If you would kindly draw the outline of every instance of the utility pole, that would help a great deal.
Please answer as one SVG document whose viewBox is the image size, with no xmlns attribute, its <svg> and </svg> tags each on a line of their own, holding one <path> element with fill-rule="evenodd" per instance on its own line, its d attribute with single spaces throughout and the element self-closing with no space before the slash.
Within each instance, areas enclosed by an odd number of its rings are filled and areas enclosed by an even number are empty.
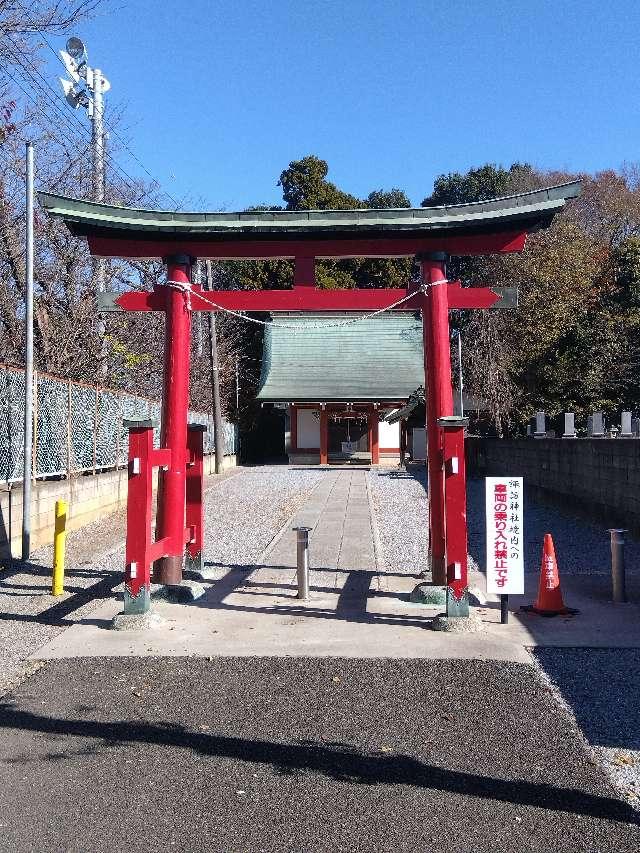
<svg viewBox="0 0 640 853">
<path fill-rule="evenodd" d="M 236 396 L 236 410 L 237 432 L 237 438 L 236 457 L 238 462 L 240 462 L 241 453 L 240 428 L 239 394 L 240 390 L 239 377 L 239 357 L 236 355 L 235 364 Z"/>
<path fill-rule="evenodd" d="M 93 167 L 93 191 L 94 201 L 103 203 L 105 194 L 105 151 L 104 120 L 103 77 L 100 69 L 93 69 L 93 104 L 92 127 Z M 106 290 L 105 275 L 105 259 L 96 257 L 94 270 L 96 293 L 102 293 Z M 106 324 L 102 317 L 99 321 L 99 333 L 101 340 L 101 367 L 103 374 L 106 370 L 106 348 L 105 344 Z"/>
<path fill-rule="evenodd" d="M 94 201 L 99 202 L 104 202 L 105 186 L 105 153 L 104 120 L 103 79 L 101 70 L 96 68 L 93 72 L 93 105 L 92 128 L 93 162 L 93 185 Z"/>
<path fill-rule="evenodd" d="M 239 383 L 239 358 L 240 357 L 236 356 L 235 365 L 236 392 L 236 415 L 239 423 L 239 392 L 240 388 Z"/>
<path fill-rule="evenodd" d="M 217 333 L 215 317 L 215 312 L 209 311 L 208 317 L 210 340 L 210 362 L 214 423 L 215 463 L 215 474 L 223 473 L 225 448 L 220 399 L 219 368 L 217 345 Z M 206 278 L 208 291 L 213 289 L 212 261 L 206 260 Z"/>
<path fill-rule="evenodd" d="M 32 448 L 33 426 L 33 278 L 34 256 L 33 204 L 34 198 L 34 154 L 33 143 L 29 141 L 26 145 L 26 265 L 25 286 L 26 290 L 25 331 L 25 383 L 23 477 L 22 545 L 21 553 L 23 562 L 30 558 L 31 523 Z"/>
<path fill-rule="evenodd" d="M 81 106 L 86 109 L 92 128 L 92 190 L 93 200 L 100 203 L 104 202 L 105 192 L 105 165 L 104 94 L 111 88 L 110 83 L 99 68 L 92 69 L 88 66 L 86 46 L 78 37 L 70 37 L 66 44 L 66 51 L 60 51 L 60 55 L 71 80 L 60 78 L 66 101 L 74 110 Z M 100 316 L 97 322 L 97 331 L 100 342 L 100 372 L 105 376 L 107 369 L 106 325 L 104 318 Z M 104 293 L 106 287 L 106 273 L 105 258 L 94 258 L 93 266 L 96 294 Z"/>
</svg>

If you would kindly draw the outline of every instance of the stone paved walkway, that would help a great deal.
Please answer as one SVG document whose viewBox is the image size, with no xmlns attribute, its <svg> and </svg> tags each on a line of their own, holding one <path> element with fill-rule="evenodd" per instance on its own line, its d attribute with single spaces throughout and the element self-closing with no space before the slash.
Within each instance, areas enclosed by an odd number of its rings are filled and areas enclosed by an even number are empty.
<svg viewBox="0 0 640 853">
<path fill-rule="evenodd" d="M 316 582 L 338 584 L 339 573 L 359 570 L 376 571 L 376 556 L 374 531 L 367 485 L 367 472 L 363 470 L 345 471 L 332 471 L 321 481 L 303 507 L 287 524 L 281 535 L 264 554 L 263 563 L 267 566 L 296 568 L 296 534 L 291 528 L 299 526 L 311 527 L 310 540 L 310 562 Z M 324 576 L 323 569 L 331 571 L 331 579 Z"/>
</svg>

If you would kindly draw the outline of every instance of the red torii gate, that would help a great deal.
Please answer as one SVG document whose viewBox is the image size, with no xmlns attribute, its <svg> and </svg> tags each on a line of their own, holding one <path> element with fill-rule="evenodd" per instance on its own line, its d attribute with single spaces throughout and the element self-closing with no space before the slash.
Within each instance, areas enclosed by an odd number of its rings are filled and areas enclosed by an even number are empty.
<svg viewBox="0 0 640 853">
<path fill-rule="evenodd" d="M 433 584 L 447 584 L 447 615 L 467 616 L 467 543 L 463 420 L 453 416 L 448 310 L 491 308 L 502 296 L 489 288 L 466 288 L 446 278 L 446 257 L 523 251 L 528 232 L 546 227 L 568 199 L 580 194 L 579 181 L 523 194 L 471 204 L 432 208 L 342 211 L 277 211 L 199 214 L 141 210 L 98 204 L 40 192 L 40 203 L 51 215 L 62 218 L 75 235 L 86 236 L 93 256 L 127 258 L 163 258 L 167 267 L 167 280 L 152 291 L 108 295 L 102 310 L 165 312 L 165 353 L 161 448 L 154 451 L 151 423 L 133 424 L 130 432 L 129 495 L 125 581 L 125 613 L 139 613 L 148 610 L 151 563 L 155 582 L 180 584 L 186 548 L 192 563 L 202 557 L 202 434 L 188 426 L 191 311 L 375 311 L 388 308 L 406 296 L 401 308 L 423 311 L 430 519 L 430 552 Z M 314 265 L 317 258 L 416 257 L 420 263 L 421 284 L 409 289 L 316 290 Z M 196 259 L 294 259 L 293 289 L 277 291 L 207 291 L 191 283 L 191 266 Z M 152 467 L 161 467 L 156 541 L 150 541 Z"/>
</svg>

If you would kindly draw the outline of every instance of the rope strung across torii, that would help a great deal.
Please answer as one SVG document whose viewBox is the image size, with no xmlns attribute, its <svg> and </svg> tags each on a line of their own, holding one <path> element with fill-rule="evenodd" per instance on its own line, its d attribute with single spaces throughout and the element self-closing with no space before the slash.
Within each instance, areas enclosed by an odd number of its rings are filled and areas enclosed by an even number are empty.
<svg viewBox="0 0 640 853">
<path fill-rule="evenodd" d="M 285 328 L 295 333 L 308 330 L 335 328 L 350 325 L 367 320 L 399 307 L 420 293 L 426 294 L 428 288 L 443 284 L 448 284 L 449 280 L 445 278 L 427 283 L 421 283 L 416 289 L 409 292 L 395 302 L 378 310 L 333 323 L 334 322 L 295 325 L 277 322 L 278 328 Z M 200 293 L 199 298 L 217 311 L 221 311 L 244 321 L 263 326 L 269 326 L 274 325 L 273 321 L 265 321 L 248 316 L 243 312 L 227 308 L 217 303 Z M 188 311 L 192 310 L 191 296 L 193 292 L 192 283 L 167 280 L 164 285 L 184 293 L 186 306 Z"/>
</svg>

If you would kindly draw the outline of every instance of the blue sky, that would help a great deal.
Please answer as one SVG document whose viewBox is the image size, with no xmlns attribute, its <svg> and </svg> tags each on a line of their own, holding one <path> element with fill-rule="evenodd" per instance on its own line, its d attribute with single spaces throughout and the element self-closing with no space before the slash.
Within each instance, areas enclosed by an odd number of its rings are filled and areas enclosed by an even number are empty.
<svg viewBox="0 0 640 853">
<path fill-rule="evenodd" d="M 639 81 L 640 3 L 636 0 L 439 0 L 387 0 L 314 0 L 261 0 L 111 0 L 96 19 L 76 31 L 88 44 L 90 64 L 102 67 L 114 87 L 107 97 L 112 107 L 123 108 L 132 150 L 170 193 L 198 208 L 233 210 L 257 203 L 280 203 L 278 176 L 291 160 L 313 152 L 329 162 L 330 178 L 344 190 L 365 197 L 372 189 L 401 187 L 418 206 L 438 174 L 493 162 L 528 161 L 539 167 L 594 171 L 639 159 L 640 109 Z M 130 174 L 141 174 L 141 168 L 122 151 L 117 160 Z M 47 70 L 52 80 L 61 70 L 51 55 Z"/>
</svg>

